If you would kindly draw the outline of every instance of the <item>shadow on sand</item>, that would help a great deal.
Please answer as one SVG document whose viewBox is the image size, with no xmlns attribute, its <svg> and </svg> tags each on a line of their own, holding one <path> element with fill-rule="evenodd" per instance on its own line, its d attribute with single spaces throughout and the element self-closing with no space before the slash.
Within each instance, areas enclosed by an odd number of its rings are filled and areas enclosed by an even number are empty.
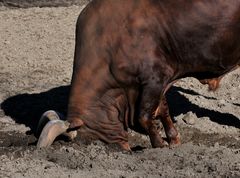
<svg viewBox="0 0 240 178">
<path fill-rule="evenodd" d="M 205 96 L 198 93 L 197 92 L 179 87 L 172 87 L 167 94 L 167 98 L 171 115 L 174 116 L 178 116 L 178 115 L 187 113 L 187 112 L 191 111 L 197 115 L 197 117 L 209 117 L 211 121 L 215 122 L 222 125 L 232 126 L 238 128 L 240 128 L 240 120 L 235 116 L 231 114 L 227 113 L 223 113 L 209 109 L 199 107 L 198 105 L 192 103 L 184 96 L 179 93 L 180 92 L 197 96 L 198 95 L 203 97 L 209 100 L 217 100 L 216 98 L 212 97 Z"/>
<path fill-rule="evenodd" d="M 30 128 L 32 133 L 36 134 L 36 131 L 39 120 L 41 116 L 45 111 L 50 110 L 55 110 L 60 112 L 66 115 L 68 98 L 70 87 L 68 86 L 62 86 L 60 87 L 54 88 L 45 92 L 34 94 L 21 94 L 14 96 L 10 97 L 3 102 L 1 104 L 1 109 L 4 111 L 5 115 L 10 116 L 16 123 L 23 124 Z"/>
<path fill-rule="evenodd" d="M 1 105 L 2 110 L 4 111 L 5 115 L 9 116 L 13 119 L 19 124 L 23 124 L 30 128 L 32 133 L 36 134 L 36 130 L 38 122 L 41 116 L 45 111 L 50 110 L 55 110 L 66 115 L 67 109 L 67 105 L 70 86 L 62 86 L 60 87 L 54 88 L 48 91 L 36 94 L 22 94 L 10 97 L 4 101 Z M 184 114 L 190 111 L 194 113 L 199 117 L 209 117 L 213 121 L 220 124 L 225 125 L 232 126 L 240 129 L 240 120 L 235 116 L 231 114 L 227 113 L 223 113 L 216 111 L 210 109 L 202 108 L 192 103 L 184 96 L 179 93 L 179 91 L 193 95 L 201 95 L 193 91 L 185 89 L 178 87 L 172 87 L 168 93 L 167 92 L 167 97 L 170 109 L 171 116 L 176 116 L 180 114 Z M 207 98 L 210 99 L 216 100 L 216 98 Z"/>
</svg>

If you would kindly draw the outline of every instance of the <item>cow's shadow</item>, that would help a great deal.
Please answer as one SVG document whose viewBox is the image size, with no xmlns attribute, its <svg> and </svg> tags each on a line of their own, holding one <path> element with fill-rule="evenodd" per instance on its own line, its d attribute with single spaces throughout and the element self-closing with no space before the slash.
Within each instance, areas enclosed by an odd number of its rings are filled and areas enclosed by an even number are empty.
<svg viewBox="0 0 240 178">
<path fill-rule="evenodd" d="M 177 116 L 182 113 L 184 114 L 190 111 L 191 111 L 197 115 L 197 117 L 209 117 L 211 121 L 215 122 L 222 125 L 232 126 L 238 128 L 240 128 L 240 121 L 237 117 L 232 114 L 228 113 L 224 113 L 217 111 L 215 111 L 210 108 L 208 109 L 200 107 L 197 105 L 190 102 L 184 95 L 180 94 L 180 92 L 196 96 L 201 96 L 209 100 L 218 100 L 215 98 L 202 95 L 192 90 L 186 89 L 182 89 L 184 88 L 173 86 L 175 87 L 170 88 L 170 90 L 167 94 L 167 96 L 169 107 L 170 112 L 172 116 Z M 237 105 L 236 103 L 232 103 L 233 105 Z"/>
<path fill-rule="evenodd" d="M 60 87 L 54 88 L 48 91 L 36 94 L 21 94 L 7 98 L 1 105 L 1 109 L 4 111 L 5 115 L 9 116 L 19 124 L 23 124 L 30 128 L 32 133 L 36 134 L 36 130 L 38 122 L 41 116 L 45 111 L 50 110 L 56 110 L 66 115 L 67 109 L 67 105 L 70 87 L 68 86 L 62 86 Z M 213 121 L 223 125 L 232 126 L 240 129 L 240 120 L 235 116 L 231 114 L 227 113 L 223 113 L 209 109 L 199 107 L 199 106 L 192 103 L 178 91 L 189 94 L 194 95 L 201 95 L 193 91 L 185 89 L 178 87 L 172 87 L 167 94 L 167 97 L 170 109 L 171 116 L 176 116 L 182 113 L 184 114 L 190 111 L 194 113 L 199 117 L 209 117 Z M 216 98 L 208 97 L 208 99 L 216 100 Z"/>
<path fill-rule="evenodd" d="M 64 114 L 66 114 L 67 109 L 67 105 L 70 87 L 68 86 L 62 86 L 60 87 L 54 88 L 49 90 L 45 92 L 33 94 L 21 94 L 7 98 L 6 100 L 1 103 L 1 109 L 4 111 L 5 115 L 10 116 L 16 123 L 23 124 L 31 129 L 30 132 L 36 134 L 36 132 L 39 120 L 41 116 L 45 111 L 50 110 L 55 110 L 60 112 Z"/>
</svg>

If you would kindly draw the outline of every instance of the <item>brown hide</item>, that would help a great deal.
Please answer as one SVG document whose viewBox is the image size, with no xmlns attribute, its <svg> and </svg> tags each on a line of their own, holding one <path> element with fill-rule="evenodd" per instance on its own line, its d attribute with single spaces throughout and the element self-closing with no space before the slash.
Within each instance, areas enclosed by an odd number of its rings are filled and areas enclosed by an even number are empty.
<svg viewBox="0 0 240 178">
<path fill-rule="evenodd" d="M 160 117 L 168 136 L 169 140 L 179 144 L 177 132 L 170 120 L 167 103 L 164 94 L 174 81 L 184 77 L 194 77 L 208 84 L 213 82 L 213 90 L 217 87 L 221 76 L 232 70 L 235 66 L 240 64 L 240 0 L 227 1 L 223 0 L 93 0 L 81 13 L 77 22 L 75 55 L 67 119 L 70 123 L 70 129 L 78 129 L 84 122 L 83 130 L 94 135 L 107 142 L 112 143 L 127 143 L 127 129 L 132 128 L 139 132 L 149 134 L 153 147 L 163 147 L 163 141 L 158 133 L 158 129 L 155 123 L 155 119 Z"/>
</svg>

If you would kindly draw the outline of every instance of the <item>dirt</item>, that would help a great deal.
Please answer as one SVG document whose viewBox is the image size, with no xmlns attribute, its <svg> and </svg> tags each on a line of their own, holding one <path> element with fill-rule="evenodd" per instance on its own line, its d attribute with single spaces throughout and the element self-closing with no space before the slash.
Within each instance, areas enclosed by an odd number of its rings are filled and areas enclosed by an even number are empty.
<svg viewBox="0 0 240 178">
<path fill-rule="evenodd" d="M 171 149 L 167 148 L 159 149 L 151 148 L 148 137 L 129 130 L 129 141 L 134 151 L 131 153 L 122 151 L 115 145 L 108 145 L 96 140 L 90 141 L 79 136 L 72 143 L 60 138 L 48 149 L 36 149 L 37 136 L 36 127 L 41 114 L 47 110 L 53 109 L 66 114 L 67 101 L 71 76 L 74 50 L 74 36 L 76 19 L 86 3 L 82 1 L 84 5 L 63 7 L 36 7 L 25 9 L 10 9 L 6 7 L 0 7 L 0 101 L 1 105 L 0 116 L 0 177 L 94 177 L 137 177 L 240 177 L 240 70 L 233 71 L 222 80 L 220 89 L 215 92 L 210 92 L 206 86 L 200 84 L 196 79 L 190 78 L 183 79 L 175 84 L 168 93 L 168 99 L 172 116 L 181 135 L 182 143 L 179 147 Z"/>
<path fill-rule="evenodd" d="M 84 5 L 92 0 L 0 0 L 0 6 L 3 6 L 9 8 L 21 8 L 38 7 L 64 7 L 74 5 L 80 5 L 78 6 Z"/>
</svg>

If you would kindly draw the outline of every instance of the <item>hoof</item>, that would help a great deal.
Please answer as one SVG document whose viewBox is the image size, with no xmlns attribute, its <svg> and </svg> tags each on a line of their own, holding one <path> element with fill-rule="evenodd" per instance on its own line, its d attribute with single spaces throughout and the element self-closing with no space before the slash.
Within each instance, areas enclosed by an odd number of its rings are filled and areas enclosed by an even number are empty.
<svg viewBox="0 0 240 178">
<path fill-rule="evenodd" d="M 119 144 L 122 149 L 127 152 L 132 152 L 132 151 L 128 142 L 120 142 Z"/>
<path fill-rule="evenodd" d="M 149 135 L 152 147 L 155 148 L 162 148 L 168 146 L 168 143 L 163 139 L 159 133 L 155 133 L 150 135 Z"/>
<path fill-rule="evenodd" d="M 155 148 L 163 148 L 168 146 L 169 144 L 164 140 L 162 141 L 160 141 L 152 143 L 152 147 Z"/>
<path fill-rule="evenodd" d="M 172 149 L 177 147 L 182 144 L 181 143 L 181 142 L 179 134 L 176 136 L 177 137 L 171 139 L 169 143 L 169 148 Z"/>
</svg>

